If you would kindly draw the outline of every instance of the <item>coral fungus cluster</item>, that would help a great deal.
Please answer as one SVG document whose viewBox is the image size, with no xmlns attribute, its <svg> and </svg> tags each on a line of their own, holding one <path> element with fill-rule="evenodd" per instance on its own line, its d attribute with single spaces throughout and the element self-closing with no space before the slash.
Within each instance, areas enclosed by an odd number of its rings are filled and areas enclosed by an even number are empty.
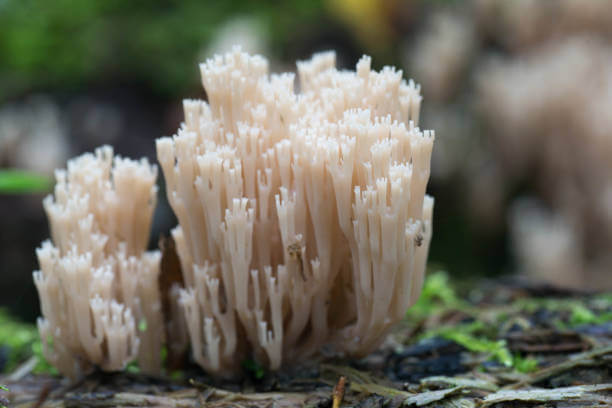
<svg viewBox="0 0 612 408">
<path fill-rule="evenodd" d="M 386 66 L 379 73 L 371 69 L 369 56 L 361 58 L 354 71 L 337 71 L 334 53 L 323 53 L 298 64 L 300 92 L 295 91 L 294 74 L 269 75 L 267 60 L 236 50 L 209 60 L 200 66 L 208 101 L 185 100 L 185 120 L 175 136 L 157 139 L 157 155 L 165 177 L 168 198 L 180 224 L 172 231 L 185 280 L 176 301 L 182 310 L 194 360 L 212 374 L 227 375 L 236 372 L 244 358 L 253 357 L 271 369 L 311 355 L 326 344 L 349 355 L 361 356 L 375 348 L 420 293 L 430 239 L 433 199 L 425 194 L 434 134 L 417 128 L 421 98 L 419 87 L 402 79 L 402 73 Z M 150 296 L 148 284 L 157 284 L 158 255 L 143 253 L 154 197 L 154 170 L 144 163 L 129 168 L 140 169 L 126 192 L 121 175 L 125 162 L 118 159 L 110 176 L 110 158 L 99 152 L 97 158 L 86 154 L 68 166 L 80 166 L 78 174 L 101 173 L 91 176 L 104 186 L 81 183 L 76 173 L 67 180 L 79 187 L 67 193 L 61 172 L 55 197 L 69 221 L 59 224 L 57 215 L 49 210 L 54 242 L 61 247 L 57 256 L 49 243 L 39 250 L 42 272 L 36 274 L 37 281 L 52 273 L 70 273 L 70 267 L 49 265 L 49 259 L 60 265 L 62 257 L 77 258 L 101 268 L 104 279 L 96 279 L 97 269 L 89 269 L 89 287 L 77 296 L 82 305 L 76 309 L 68 292 L 61 304 L 49 306 L 49 285 L 38 284 L 43 304 L 42 336 L 74 329 L 81 317 L 77 311 L 94 317 L 85 331 L 93 337 L 74 346 L 60 335 L 52 346 L 63 347 L 74 356 L 107 369 L 117 369 L 136 353 L 139 333 L 132 327 L 142 317 L 154 321 L 145 311 L 156 309 L 160 319 L 158 297 Z M 112 336 L 104 337 L 105 321 L 122 325 L 123 354 L 113 359 Z M 70 215 L 63 209 L 70 200 L 84 203 L 85 210 Z M 84 227 L 102 236 L 93 243 L 80 237 Z M 105 356 L 87 350 L 103 339 Z M 123 293 L 133 278 L 137 281 L 130 298 Z M 108 310 L 104 316 L 96 308 L 101 298 Z M 121 269 L 128 255 L 130 270 Z M 59 313 L 67 316 L 63 322 L 55 322 Z M 62 372 L 71 373 L 63 365 L 57 364 Z M 109 286 L 99 290 L 97 281 Z M 125 218 L 130 209 L 139 209 Z"/>
<path fill-rule="evenodd" d="M 161 368 L 160 352 L 163 331 L 158 280 L 160 252 L 145 252 L 150 231 L 151 219 L 156 201 L 156 186 L 157 170 L 145 160 L 138 162 L 113 156 L 111 147 L 102 147 L 93 154 L 85 154 L 68 162 L 68 169 L 56 171 L 56 184 L 54 194 L 43 201 L 50 224 L 52 241 L 45 241 L 37 251 L 40 267 L 33 275 L 39 294 L 43 316 L 38 322 L 46 358 L 62 373 L 73 377 L 96 365 L 106 370 L 119 370 L 136 357 L 143 370 L 154 372 Z"/>
<path fill-rule="evenodd" d="M 181 225 L 174 232 L 187 286 L 180 299 L 185 309 L 195 360 L 212 372 L 234 370 L 237 356 L 249 350 L 274 369 L 285 359 L 300 359 L 329 342 L 352 354 L 365 354 L 377 345 L 390 326 L 400 318 L 419 293 L 431 231 L 432 200 L 425 196 L 433 136 L 416 128 L 421 97 L 414 84 L 402 81 L 401 72 L 386 68 L 379 72 L 371 71 L 369 57 L 361 58 L 354 72 L 337 71 L 334 53 L 318 54 L 310 61 L 297 63 L 302 94 L 295 94 L 293 74 L 268 77 L 266 60 L 236 51 L 203 64 L 201 70 L 209 101 L 185 101 L 185 122 L 175 137 L 159 139 L 156 146 L 167 183 L 168 197 Z"/>
</svg>

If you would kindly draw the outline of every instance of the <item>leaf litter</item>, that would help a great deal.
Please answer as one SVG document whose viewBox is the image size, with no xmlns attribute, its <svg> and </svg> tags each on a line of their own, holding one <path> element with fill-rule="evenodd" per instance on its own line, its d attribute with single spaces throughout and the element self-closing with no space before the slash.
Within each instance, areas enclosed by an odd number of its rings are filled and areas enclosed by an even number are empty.
<svg viewBox="0 0 612 408">
<path fill-rule="evenodd" d="M 211 379 L 189 362 L 167 377 L 153 377 L 140 374 L 136 365 L 128 372 L 112 374 L 97 372 L 72 385 L 48 372 L 28 369 L 34 360 L 42 358 L 31 338 L 27 338 L 27 347 L 20 350 L 14 341 L 4 353 L 10 357 L 10 368 L 0 375 L 0 401 L 7 401 L 9 407 L 220 407 L 280 408 L 379 407 L 426 407 L 467 408 L 612 406 L 612 295 L 561 292 L 521 282 L 486 282 L 460 296 L 450 284 L 447 275 L 435 272 L 428 279 L 419 302 L 408 312 L 407 317 L 377 352 L 359 361 L 351 361 L 330 353 L 299 366 L 275 373 L 266 372 L 253 360 L 245 361 L 243 378 L 231 380 Z"/>
</svg>

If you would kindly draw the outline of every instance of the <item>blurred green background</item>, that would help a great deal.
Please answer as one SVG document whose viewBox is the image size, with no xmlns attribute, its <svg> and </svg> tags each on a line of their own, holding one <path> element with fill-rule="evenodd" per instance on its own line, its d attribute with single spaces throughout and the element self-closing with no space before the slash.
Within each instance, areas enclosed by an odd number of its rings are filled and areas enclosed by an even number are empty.
<svg viewBox="0 0 612 408">
<path fill-rule="evenodd" d="M 599 107 L 612 105 L 612 2 L 593 0 L 525 0 L 422 1 L 413 0 L 187 1 L 86 1 L 0 0 L 0 169 L 18 169 L 37 193 L 8 189 L 0 194 L 0 305 L 30 321 L 40 313 L 30 272 L 37 268 L 34 250 L 49 235 L 41 203 L 54 168 L 63 167 L 67 159 L 105 143 L 114 144 L 117 154 L 154 159 L 154 138 L 174 133 L 182 118 L 181 98 L 205 96 L 200 83 L 197 63 L 238 43 L 247 51 L 261 53 L 270 59 L 272 71 L 294 70 L 295 60 L 308 58 L 315 51 L 335 49 L 340 67 L 351 68 L 363 53 L 372 55 L 375 68 L 394 64 L 422 85 L 424 97 L 421 126 L 437 130 L 429 191 L 436 199 L 430 263 L 447 269 L 453 277 L 469 278 L 519 272 L 565 286 L 611 287 L 612 197 L 612 124 L 602 119 L 606 111 Z M 167 232 L 176 224 L 162 194 L 155 218 L 154 236 Z M 15 173 L 4 173 L 5 180 L 15 184 Z"/>
</svg>

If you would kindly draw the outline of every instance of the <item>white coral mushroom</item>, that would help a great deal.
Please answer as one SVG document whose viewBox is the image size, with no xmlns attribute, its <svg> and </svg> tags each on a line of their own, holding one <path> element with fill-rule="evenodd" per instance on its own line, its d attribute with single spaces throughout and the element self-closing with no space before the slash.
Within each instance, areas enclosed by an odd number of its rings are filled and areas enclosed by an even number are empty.
<svg viewBox="0 0 612 408">
<path fill-rule="evenodd" d="M 38 322 L 45 356 L 61 373 L 74 378 L 88 371 L 95 365 L 109 371 L 120 370 L 130 361 L 137 358 L 142 369 L 149 372 L 158 372 L 161 367 L 161 347 L 163 336 L 163 324 L 157 279 L 160 259 L 160 252 L 145 252 L 149 236 L 152 215 L 156 202 L 156 185 L 157 169 L 145 160 L 138 162 L 113 156 L 113 150 L 108 146 L 97 149 L 95 154 L 85 154 L 69 161 L 67 170 L 56 171 L 57 182 L 54 193 L 43 201 L 49 220 L 53 244 L 46 240 L 37 251 L 40 267 L 33 275 L 41 302 L 42 316 Z M 138 325 L 147 327 L 145 331 L 138 330 Z"/>
<path fill-rule="evenodd" d="M 294 92 L 294 74 L 268 75 L 267 60 L 235 50 L 223 56 L 216 56 L 200 66 L 208 101 L 185 100 L 185 121 L 174 137 L 157 139 L 157 153 L 166 179 L 168 199 L 181 224 L 173 231 L 186 285 L 181 295 L 195 360 L 211 373 L 226 374 L 234 372 L 244 356 L 251 353 L 269 368 L 310 355 L 326 343 L 352 355 L 362 355 L 374 349 L 420 294 L 430 238 L 433 199 L 425 194 L 434 134 L 417 128 L 421 99 L 419 87 L 402 79 L 402 72 L 386 66 L 379 73 L 370 68 L 370 57 L 362 57 L 354 71 L 337 71 L 334 53 L 317 54 L 309 61 L 297 63 L 302 93 Z"/>
</svg>

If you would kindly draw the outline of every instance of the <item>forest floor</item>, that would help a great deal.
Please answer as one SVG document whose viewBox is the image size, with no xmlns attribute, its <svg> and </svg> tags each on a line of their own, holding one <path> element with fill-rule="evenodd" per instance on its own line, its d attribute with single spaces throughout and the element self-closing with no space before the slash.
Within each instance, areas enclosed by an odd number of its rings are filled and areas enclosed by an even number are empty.
<svg viewBox="0 0 612 408">
<path fill-rule="evenodd" d="M 267 372 L 252 361 L 245 361 L 243 379 L 236 381 L 214 381 L 193 366 L 166 377 L 151 377 L 139 373 L 137 367 L 129 367 L 128 372 L 112 374 L 95 373 L 72 384 L 49 373 L 49 368 L 40 362 L 36 352 L 29 357 L 22 354 L 0 378 L 0 406 L 15 407 L 247 407 L 388 407 L 612 407 L 612 294 L 587 294 L 531 284 L 516 279 L 484 281 L 460 295 L 449 284 L 446 274 L 434 273 L 429 276 L 419 302 L 409 310 L 405 319 L 377 352 L 360 361 L 348 360 L 330 355 L 278 373 Z M 0 324 L 0 348 L 4 325 Z"/>
</svg>

